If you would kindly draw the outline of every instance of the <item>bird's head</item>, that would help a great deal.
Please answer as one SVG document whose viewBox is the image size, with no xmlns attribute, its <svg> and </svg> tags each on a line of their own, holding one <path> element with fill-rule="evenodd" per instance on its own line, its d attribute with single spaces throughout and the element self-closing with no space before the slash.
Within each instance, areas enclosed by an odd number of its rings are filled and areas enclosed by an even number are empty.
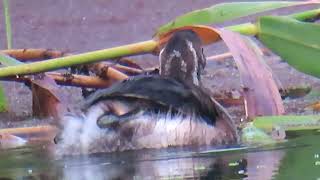
<svg viewBox="0 0 320 180">
<path fill-rule="evenodd" d="M 182 82 L 192 85 L 200 86 L 201 82 L 200 74 L 204 69 L 206 64 L 206 60 L 203 51 L 201 40 L 195 32 L 191 30 L 184 30 L 175 32 L 164 47 L 160 52 L 159 56 L 160 62 L 160 76 L 170 77 Z"/>
</svg>

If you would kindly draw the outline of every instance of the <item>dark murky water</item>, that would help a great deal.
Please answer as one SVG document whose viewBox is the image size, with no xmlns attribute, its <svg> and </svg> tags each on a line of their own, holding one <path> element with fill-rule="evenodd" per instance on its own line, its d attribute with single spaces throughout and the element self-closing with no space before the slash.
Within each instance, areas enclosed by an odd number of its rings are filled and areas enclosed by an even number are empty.
<svg viewBox="0 0 320 180">
<path fill-rule="evenodd" d="M 206 149 L 199 150 L 181 149 L 145 150 L 106 154 L 98 154 L 87 156 L 77 156 L 59 157 L 51 156 L 46 147 L 38 148 L 29 147 L 7 151 L 0 151 L 0 179 L 89 179 L 191 179 L 291 179 L 309 179 L 320 180 L 320 150 L 319 133 L 295 138 L 281 145 L 270 147 L 242 149 L 244 148 L 235 148 L 231 149 L 227 152 L 221 152 L 220 150 Z"/>
</svg>

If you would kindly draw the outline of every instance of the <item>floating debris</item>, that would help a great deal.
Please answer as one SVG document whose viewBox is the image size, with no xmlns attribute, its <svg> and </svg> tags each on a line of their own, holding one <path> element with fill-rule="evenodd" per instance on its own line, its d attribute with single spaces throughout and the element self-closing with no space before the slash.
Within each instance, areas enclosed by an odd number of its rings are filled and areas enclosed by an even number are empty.
<svg viewBox="0 0 320 180">
<path fill-rule="evenodd" d="M 7 149 L 20 147 L 26 145 L 27 141 L 24 139 L 17 136 L 16 136 L 9 134 L 3 133 L 1 134 L 0 135 L 0 149 Z"/>
</svg>

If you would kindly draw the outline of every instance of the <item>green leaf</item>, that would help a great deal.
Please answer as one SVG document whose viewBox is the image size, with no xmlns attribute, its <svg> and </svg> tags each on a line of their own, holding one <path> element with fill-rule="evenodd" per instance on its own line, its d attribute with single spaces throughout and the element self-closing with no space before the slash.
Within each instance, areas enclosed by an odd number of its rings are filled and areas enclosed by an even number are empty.
<svg viewBox="0 0 320 180">
<path fill-rule="evenodd" d="M 320 77 L 320 25 L 318 24 L 302 22 L 286 17 L 276 17 L 268 16 L 266 17 L 261 17 L 259 20 L 259 31 L 258 36 L 261 41 L 269 48 L 283 58 L 289 64 L 298 70 L 310 75 L 312 75 L 316 77 Z"/>
<path fill-rule="evenodd" d="M 12 66 L 20 64 L 24 64 L 23 63 L 7 55 L 0 53 L 0 64 L 7 66 Z M 8 107 L 6 97 L 3 89 L 0 83 L 0 112 L 4 112 L 8 110 Z"/>
<path fill-rule="evenodd" d="M 7 111 L 8 108 L 6 99 L 3 88 L 2 87 L 0 83 L 0 112 L 4 112 Z"/>
<path fill-rule="evenodd" d="M 301 116 L 290 115 L 286 116 L 266 116 L 258 117 L 254 119 L 253 124 L 256 127 L 264 130 L 268 132 L 271 132 L 274 127 L 280 127 L 287 131 L 309 130 L 313 130 L 320 129 L 320 115 L 307 115 Z"/>
<path fill-rule="evenodd" d="M 269 1 L 267 2 L 244 2 L 228 3 L 224 3 L 212 6 L 208 8 L 197 10 L 190 12 L 178 17 L 174 20 L 164 25 L 159 28 L 156 34 L 159 35 L 169 31 L 169 30 L 189 25 L 202 25 L 218 23 L 254 14 L 266 11 L 284 7 L 301 4 L 301 2 L 276 1 Z"/>
<path fill-rule="evenodd" d="M 23 64 L 23 63 L 17 60 L 16 59 L 9 56 L 5 54 L 0 53 L 0 63 L 3 65 L 8 66 L 12 66 L 16 65 Z"/>
</svg>

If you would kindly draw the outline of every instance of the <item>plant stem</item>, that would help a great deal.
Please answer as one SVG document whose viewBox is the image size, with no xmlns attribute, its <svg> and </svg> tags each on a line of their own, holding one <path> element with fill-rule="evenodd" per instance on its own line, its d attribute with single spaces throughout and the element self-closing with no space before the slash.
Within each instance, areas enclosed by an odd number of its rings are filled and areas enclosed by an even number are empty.
<svg viewBox="0 0 320 180">
<path fill-rule="evenodd" d="M 320 17 L 320 9 L 315 9 L 313 10 L 306 11 L 299 13 L 297 13 L 290 15 L 287 16 L 290 17 L 300 21 L 304 21 L 315 18 Z"/>
<path fill-rule="evenodd" d="M 7 47 L 7 49 L 11 49 L 12 47 L 12 37 L 11 24 L 9 8 L 9 4 L 8 0 L 3 0 L 4 14 L 5 19 L 6 31 Z"/>
<path fill-rule="evenodd" d="M 43 61 L 26 64 L 0 68 L 0 77 L 4 77 L 8 76 L 17 75 L 29 74 L 47 71 L 71 66 L 76 65 L 89 63 L 115 58 L 129 55 L 133 55 L 147 53 L 152 52 L 157 46 L 157 42 L 153 40 L 146 41 L 127 45 L 126 45 L 113 48 L 95 51 L 81 54 L 64 57 Z"/>
<path fill-rule="evenodd" d="M 258 27 L 254 24 L 250 23 L 247 23 L 238 25 L 232 26 L 230 26 L 226 27 L 226 29 L 236 32 L 240 33 L 244 35 L 254 35 L 258 34 Z"/>
<path fill-rule="evenodd" d="M 118 70 L 117 70 L 106 63 L 105 62 L 101 62 L 99 63 L 95 63 L 89 66 L 89 69 L 100 77 L 105 77 L 110 79 L 121 80 L 119 81 L 127 79 L 128 77 L 127 75 Z"/>
<path fill-rule="evenodd" d="M 0 134 L 10 134 L 18 136 L 27 137 L 26 139 L 29 141 L 38 142 L 50 142 L 57 133 L 59 131 L 57 127 L 52 125 L 39 125 L 41 126 L 26 127 L 14 128 L 10 128 L 0 129 Z"/>
<path fill-rule="evenodd" d="M 48 71 L 80 64 L 91 63 L 108 59 L 116 58 L 124 56 L 134 55 L 138 54 L 149 53 L 153 51 L 157 48 L 158 42 L 153 40 L 148 40 L 150 41 L 146 41 L 127 45 L 101 50 L 70 56 L 57 58 L 49 60 L 14 66 L 0 68 L 0 77 L 3 77 L 15 75 L 19 75 L 36 73 Z M 256 35 L 258 32 L 257 25 L 250 23 L 242 24 L 239 25 L 226 27 L 226 28 L 243 34 L 250 35 Z M 314 10 L 306 11 L 290 15 L 288 16 L 295 18 L 299 20 L 304 20 L 313 18 L 319 16 L 320 12 L 320 9 L 316 9 Z"/>
<path fill-rule="evenodd" d="M 62 85 L 79 87 L 94 88 L 104 88 L 109 87 L 113 83 L 111 80 L 107 79 L 103 79 L 99 77 L 93 76 L 87 76 L 83 75 L 71 74 L 66 77 L 66 74 L 59 73 L 55 72 L 48 72 L 44 74 L 56 81 L 57 84 Z M 12 77 L 0 78 L 1 81 L 14 81 L 18 82 L 29 83 L 33 80 L 30 79 L 33 77 L 24 76 L 20 76 L 18 77 Z M 0 113 L 1 111 L 1 101 L 0 103 Z M 0 96 L 1 94 L 1 89 L 0 91 Z"/>
<path fill-rule="evenodd" d="M 50 59 L 57 58 L 64 56 L 72 55 L 61 51 L 60 51 L 48 49 L 10 49 L 8 50 L 0 50 L 0 53 L 5 54 L 19 60 L 20 61 L 33 61 Z"/>
<path fill-rule="evenodd" d="M 246 24 L 242 24 L 231 26 L 225 28 L 235 32 L 238 32 L 245 35 L 257 35 L 259 31 L 257 26 L 255 25 L 257 24 L 249 23 L 244 23 Z M 300 21 L 305 21 L 320 16 L 320 9 L 313 9 L 315 10 L 311 10 L 302 12 L 289 15 L 287 16 L 293 18 Z"/>
</svg>

